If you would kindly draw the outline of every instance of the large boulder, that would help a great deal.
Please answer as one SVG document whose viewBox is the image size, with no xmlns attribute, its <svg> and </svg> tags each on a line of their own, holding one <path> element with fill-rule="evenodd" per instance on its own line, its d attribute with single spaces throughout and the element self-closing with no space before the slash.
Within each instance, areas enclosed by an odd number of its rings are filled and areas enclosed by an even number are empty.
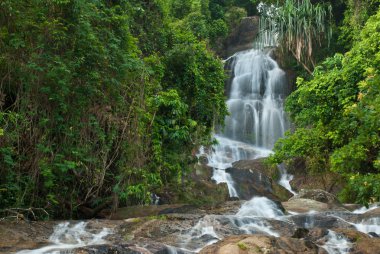
<svg viewBox="0 0 380 254">
<path fill-rule="evenodd" d="M 270 236 L 260 235 L 242 235 L 238 236 L 232 236 L 225 239 L 215 244 L 208 246 L 201 251 L 200 254 L 260 254 L 264 253 L 268 254 L 283 253 L 314 254 L 323 254 L 327 252 L 310 241 L 307 240 L 283 237 L 278 238 Z"/>
<path fill-rule="evenodd" d="M 301 191 L 291 198 L 289 199 L 291 200 L 300 199 L 309 199 L 328 204 L 331 206 L 342 206 L 340 202 L 336 197 L 336 196 L 323 190 L 319 189 L 301 189 Z"/>
<path fill-rule="evenodd" d="M 226 169 L 226 172 L 230 174 L 235 183 L 240 183 L 236 184 L 235 188 L 238 194 L 241 199 L 248 200 L 255 196 L 264 196 L 272 200 L 277 201 L 285 201 L 289 199 L 292 195 L 288 190 L 281 186 L 275 181 L 270 177 L 279 171 L 277 170 L 265 165 L 262 160 L 254 160 L 250 161 L 241 161 L 234 163 L 232 168 Z"/>
<path fill-rule="evenodd" d="M 282 202 L 282 204 L 286 211 L 297 213 L 305 213 L 313 211 L 318 212 L 328 211 L 330 209 L 329 208 L 328 204 L 313 200 L 309 199 L 298 198 L 296 199 L 292 199 L 288 201 L 284 202 Z"/>
<path fill-rule="evenodd" d="M 314 189 L 310 190 L 302 189 L 298 194 L 290 198 L 287 202 L 283 202 L 283 206 L 284 206 L 286 210 L 299 213 L 303 213 L 307 212 L 314 211 L 320 212 L 330 210 L 345 212 L 349 211 L 339 202 L 336 196 L 323 190 L 318 189 L 314 190 Z"/>
<path fill-rule="evenodd" d="M 352 224 L 335 216 L 331 215 L 315 213 L 311 214 L 304 214 L 294 215 L 290 217 L 290 220 L 293 221 L 296 226 L 300 228 L 312 229 L 314 228 L 331 229 L 335 228 L 352 229 L 354 230 L 356 228 Z"/>
</svg>

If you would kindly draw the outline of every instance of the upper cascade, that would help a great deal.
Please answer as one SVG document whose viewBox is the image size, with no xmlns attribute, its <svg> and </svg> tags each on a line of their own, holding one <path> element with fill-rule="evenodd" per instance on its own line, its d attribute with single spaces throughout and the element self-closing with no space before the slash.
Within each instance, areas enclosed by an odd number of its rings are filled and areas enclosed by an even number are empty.
<svg viewBox="0 0 380 254">
<path fill-rule="evenodd" d="M 230 114 L 225 120 L 225 128 L 223 132 L 223 136 L 230 139 L 247 143 L 261 148 L 272 149 L 277 139 L 283 136 L 289 125 L 284 109 L 284 102 L 287 92 L 287 81 L 285 72 L 279 68 L 278 64 L 270 56 L 271 53 L 253 49 L 236 54 L 233 60 L 233 77 L 231 85 L 229 98 L 227 103 Z M 240 158 L 244 160 L 250 158 Z"/>
</svg>

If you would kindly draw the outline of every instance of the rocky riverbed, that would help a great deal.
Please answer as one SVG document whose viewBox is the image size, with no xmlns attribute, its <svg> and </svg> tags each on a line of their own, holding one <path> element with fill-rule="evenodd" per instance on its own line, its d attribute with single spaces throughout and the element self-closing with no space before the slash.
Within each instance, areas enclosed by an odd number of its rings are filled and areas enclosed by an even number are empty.
<svg viewBox="0 0 380 254">
<path fill-rule="evenodd" d="M 253 185 L 255 191 L 248 201 L 226 201 L 213 206 L 170 205 L 129 207 L 120 209 L 108 219 L 84 221 L 64 221 L 35 222 L 17 221 L 0 223 L 0 253 L 36 254 L 49 253 L 99 253 L 110 254 L 116 253 L 213 253 L 329 253 L 380 253 L 380 208 L 374 206 L 370 209 L 357 209 L 357 206 L 341 204 L 334 195 L 323 190 L 302 190 L 296 195 L 287 200 L 276 195 L 273 187 L 276 183 L 263 168 L 251 172 L 246 162 L 245 167 L 248 172 L 241 173 L 246 179 L 247 187 L 241 189 L 251 193 L 249 187 Z M 257 173 L 260 172 L 262 181 L 257 181 Z M 239 169 L 232 174 L 239 174 Z"/>
</svg>

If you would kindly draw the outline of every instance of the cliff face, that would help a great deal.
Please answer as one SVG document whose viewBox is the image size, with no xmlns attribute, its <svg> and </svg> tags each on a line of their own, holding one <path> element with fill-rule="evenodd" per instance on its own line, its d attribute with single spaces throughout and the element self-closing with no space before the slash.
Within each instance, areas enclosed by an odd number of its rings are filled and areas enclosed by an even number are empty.
<svg viewBox="0 0 380 254">
<path fill-rule="evenodd" d="M 252 48 L 252 45 L 254 40 L 258 34 L 259 30 L 259 16 L 253 16 L 251 17 L 247 17 L 242 20 L 239 26 L 234 29 L 226 39 L 223 44 L 223 46 L 218 53 L 222 58 L 226 58 L 232 55 L 237 52 L 245 50 Z"/>
</svg>

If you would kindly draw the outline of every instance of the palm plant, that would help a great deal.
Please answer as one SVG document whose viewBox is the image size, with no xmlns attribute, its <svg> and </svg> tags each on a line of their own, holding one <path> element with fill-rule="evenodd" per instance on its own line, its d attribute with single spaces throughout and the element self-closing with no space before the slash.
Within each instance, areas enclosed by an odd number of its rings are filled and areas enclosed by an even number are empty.
<svg viewBox="0 0 380 254">
<path fill-rule="evenodd" d="M 259 4 L 258 8 L 261 15 L 260 22 L 260 30 L 259 45 L 266 45 L 268 34 L 274 34 L 276 39 L 277 43 L 289 51 L 308 73 L 312 74 L 315 64 L 313 56 L 313 48 L 318 45 L 321 46 L 323 40 L 327 39 L 329 44 L 332 34 L 332 30 L 329 24 L 332 17 L 332 9 L 331 5 L 312 4 L 309 0 L 285 0 L 283 6 L 273 5 Z"/>
</svg>

